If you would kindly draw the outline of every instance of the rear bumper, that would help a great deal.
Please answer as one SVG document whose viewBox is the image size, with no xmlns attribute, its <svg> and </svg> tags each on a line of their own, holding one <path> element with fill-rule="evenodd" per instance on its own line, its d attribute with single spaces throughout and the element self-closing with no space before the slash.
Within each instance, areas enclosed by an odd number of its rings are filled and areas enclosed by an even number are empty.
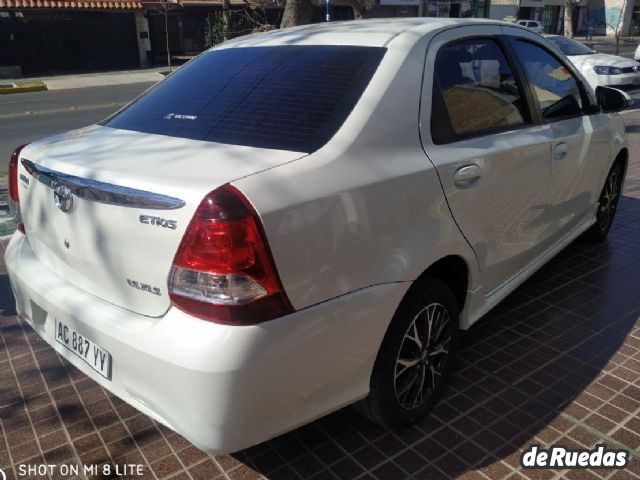
<svg viewBox="0 0 640 480">
<path fill-rule="evenodd" d="M 231 327 L 198 320 L 172 307 L 163 318 L 146 317 L 107 303 L 78 289 L 38 262 L 24 234 L 16 233 L 8 246 L 5 257 L 18 312 L 46 342 L 88 376 L 126 402 L 184 436 L 200 448 L 213 453 L 228 453 L 259 443 L 363 397 L 368 393 L 370 375 L 378 348 L 395 309 L 408 287 L 406 283 L 387 284 L 361 290 L 275 320 L 254 326 Z M 111 381 L 102 377 L 76 356 L 55 341 L 54 319 L 60 320 L 111 353 L 113 359 Z"/>
</svg>

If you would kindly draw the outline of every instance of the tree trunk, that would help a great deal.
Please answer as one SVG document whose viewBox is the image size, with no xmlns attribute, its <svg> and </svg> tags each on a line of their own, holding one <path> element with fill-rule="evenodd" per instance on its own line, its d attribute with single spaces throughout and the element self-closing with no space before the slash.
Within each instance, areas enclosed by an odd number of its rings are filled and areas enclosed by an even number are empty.
<svg viewBox="0 0 640 480">
<path fill-rule="evenodd" d="M 223 41 L 224 41 L 228 40 L 229 26 L 230 23 L 229 0 L 223 0 Z"/>
<path fill-rule="evenodd" d="M 354 17 L 355 20 L 362 20 L 363 18 L 363 12 L 352 6 Z"/>
<path fill-rule="evenodd" d="M 570 38 L 574 37 L 572 17 L 572 4 L 571 0 L 565 0 L 564 15 L 564 36 Z"/>
<path fill-rule="evenodd" d="M 167 63 L 170 74 L 172 71 L 171 59 L 170 46 L 169 36 L 168 21 L 168 15 L 167 8 L 166 4 L 163 4 L 164 8 L 164 12 L 165 34 L 166 43 L 167 57 Z"/>
<path fill-rule="evenodd" d="M 312 5 L 311 0 L 287 0 L 286 3 L 285 8 L 280 26 L 281 28 L 292 27 L 292 26 L 309 24 L 311 22 L 313 6 Z"/>
</svg>

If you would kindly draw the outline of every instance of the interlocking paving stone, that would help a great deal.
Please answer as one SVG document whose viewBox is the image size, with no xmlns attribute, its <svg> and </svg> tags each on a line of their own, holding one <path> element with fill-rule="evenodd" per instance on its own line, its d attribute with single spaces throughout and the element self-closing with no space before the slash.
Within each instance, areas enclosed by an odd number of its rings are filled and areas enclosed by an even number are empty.
<svg viewBox="0 0 640 480">
<path fill-rule="evenodd" d="M 626 114 L 631 152 L 625 191 L 608 241 L 598 245 L 575 241 L 461 338 L 461 353 L 447 392 L 431 414 L 413 427 L 393 433 L 373 424 L 347 408 L 270 441 L 232 455 L 214 456 L 204 453 L 180 437 L 107 392 L 61 358 L 27 326 L 17 319 L 4 264 L 0 262 L 0 466 L 10 480 L 42 477 L 17 476 L 20 463 L 142 464 L 147 478 L 184 480 L 235 479 L 380 479 L 496 479 L 640 479 L 640 127 L 640 112 Z M 545 447 L 557 443 L 578 448 L 591 448 L 598 444 L 628 448 L 635 455 L 624 470 L 560 470 L 522 469 L 519 464 L 521 452 L 534 442 Z M 78 478 L 92 478 L 81 472 Z"/>
</svg>

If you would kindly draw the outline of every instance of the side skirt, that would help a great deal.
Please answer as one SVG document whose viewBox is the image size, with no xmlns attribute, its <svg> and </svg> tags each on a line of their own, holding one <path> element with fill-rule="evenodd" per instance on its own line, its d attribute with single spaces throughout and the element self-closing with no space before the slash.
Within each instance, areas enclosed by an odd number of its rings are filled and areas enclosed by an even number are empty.
<svg viewBox="0 0 640 480">
<path fill-rule="evenodd" d="M 470 308 L 465 308 L 460 319 L 462 329 L 467 329 L 492 309 L 543 266 L 593 225 L 596 221 L 596 212 L 599 204 L 596 204 L 590 215 L 569 234 L 560 240 L 528 265 L 508 279 L 489 293 L 483 293 L 482 289 L 478 288 L 473 291 L 469 291 L 469 296 L 467 304 Z"/>
</svg>

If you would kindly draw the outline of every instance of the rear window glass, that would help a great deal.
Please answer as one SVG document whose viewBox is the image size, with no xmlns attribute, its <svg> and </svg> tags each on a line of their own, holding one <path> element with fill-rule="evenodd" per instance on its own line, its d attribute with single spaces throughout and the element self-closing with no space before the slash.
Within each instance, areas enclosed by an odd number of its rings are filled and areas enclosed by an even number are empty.
<svg viewBox="0 0 640 480">
<path fill-rule="evenodd" d="M 336 46 L 315 46 L 288 46 L 222 49 L 208 52 L 196 58 L 138 99 L 124 110 L 102 123 L 107 127 L 199 140 L 264 148 L 309 152 L 315 151 L 327 142 L 343 123 L 357 102 L 380 62 L 386 49 L 378 47 Z"/>
</svg>

